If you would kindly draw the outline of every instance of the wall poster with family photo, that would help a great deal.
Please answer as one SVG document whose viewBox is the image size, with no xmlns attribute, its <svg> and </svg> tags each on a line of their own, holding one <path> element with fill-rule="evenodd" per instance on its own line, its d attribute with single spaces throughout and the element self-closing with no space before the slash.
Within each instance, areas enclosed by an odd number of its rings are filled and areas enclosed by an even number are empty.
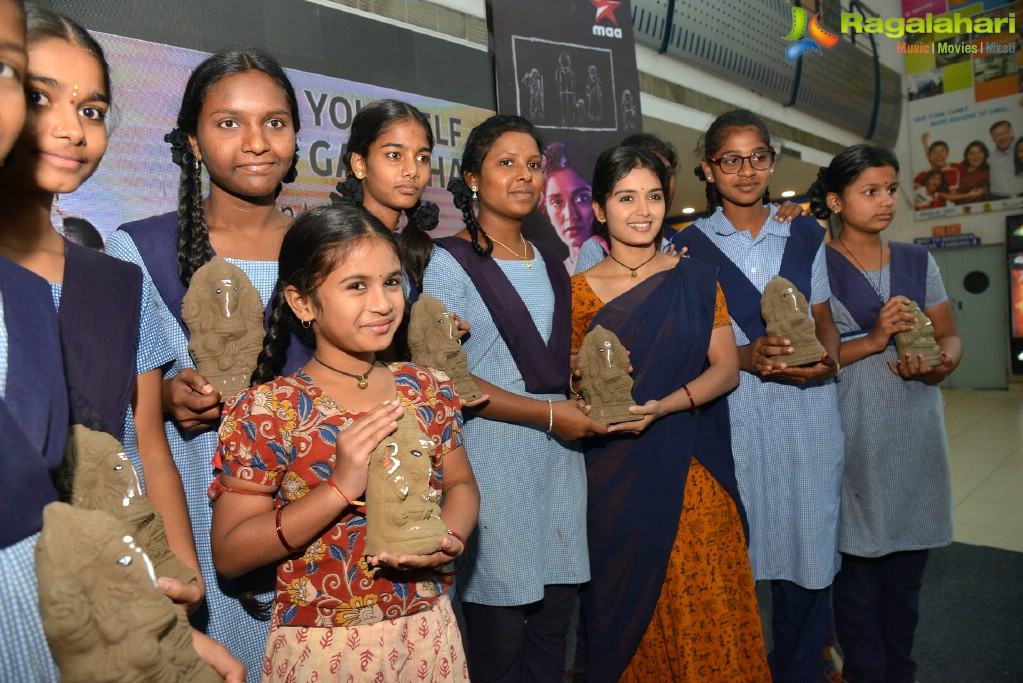
<svg viewBox="0 0 1023 683">
<path fill-rule="evenodd" d="M 906 67 L 910 122 L 913 201 L 917 219 L 1023 208 L 1023 57 L 1020 18 L 1023 14 L 1023 2 L 991 0 L 903 0 L 904 17 L 949 16 L 965 27 L 961 18 L 968 17 L 974 30 L 952 34 L 930 33 L 907 33 L 905 39 Z M 1014 29 L 982 33 L 987 26 Z"/>
</svg>

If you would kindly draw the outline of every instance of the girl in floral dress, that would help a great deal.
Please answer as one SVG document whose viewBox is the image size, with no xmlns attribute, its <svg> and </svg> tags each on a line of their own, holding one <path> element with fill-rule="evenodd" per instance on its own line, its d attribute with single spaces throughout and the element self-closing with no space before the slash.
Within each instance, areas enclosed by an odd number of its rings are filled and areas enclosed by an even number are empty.
<svg viewBox="0 0 1023 683">
<path fill-rule="evenodd" d="M 439 570 L 464 552 L 465 540 L 475 525 L 480 496 L 462 443 L 460 413 L 453 385 L 446 376 L 412 364 L 378 362 L 375 356 L 389 346 L 404 311 L 400 260 L 394 236 L 374 217 L 357 207 L 327 206 L 311 210 L 297 219 L 283 240 L 269 330 L 254 380 L 261 383 L 231 399 L 225 407 L 215 465 L 221 472 L 211 489 L 214 505 L 211 544 L 217 571 L 232 577 L 276 561 L 277 587 L 262 674 L 263 680 L 468 680 L 461 640 L 448 597 L 452 581 Z M 442 520 L 448 528 L 430 555 L 365 555 L 366 517 L 361 497 L 366 489 L 370 454 L 395 429 L 404 408 L 417 418 L 421 430 L 436 444 L 430 486 L 443 492 Z M 315 341 L 314 357 L 292 375 L 278 378 L 289 329 L 302 326 Z"/>
</svg>

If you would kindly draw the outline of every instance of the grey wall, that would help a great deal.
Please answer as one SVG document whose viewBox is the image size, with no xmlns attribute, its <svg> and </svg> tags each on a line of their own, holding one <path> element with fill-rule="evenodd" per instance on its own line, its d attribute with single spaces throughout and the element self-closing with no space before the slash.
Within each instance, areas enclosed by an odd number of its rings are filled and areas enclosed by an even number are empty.
<svg viewBox="0 0 1023 683">
<path fill-rule="evenodd" d="M 287 67 L 370 84 L 419 95 L 491 109 L 495 108 L 492 60 L 486 52 L 324 6 L 298 0 L 35 0 L 38 4 L 66 14 L 91 30 L 210 52 L 229 47 L 258 46 L 272 53 Z"/>
</svg>

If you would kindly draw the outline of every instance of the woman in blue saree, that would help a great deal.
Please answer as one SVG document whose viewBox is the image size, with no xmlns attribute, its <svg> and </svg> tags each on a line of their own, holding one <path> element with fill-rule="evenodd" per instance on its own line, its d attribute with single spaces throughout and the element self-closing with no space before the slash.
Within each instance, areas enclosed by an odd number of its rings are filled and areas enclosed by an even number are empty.
<svg viewBox="0 0 1023 683">
<path fill-rule="evenodd" d="M 573 279 L 573 348 L 578 348 L 587 329 L 598 324 L 616 333 L 631 354 L 636 405 L 630 410 L 644 418 L 610 427 L 608 436 L 589 439 L 585 451 L 588 482 L 588 530 L 592 579 L 582 594 L 588 680 L 694 680 L 770 680 L 746 543 L 743 512 L 734 475 L 726 395 L 738 382 L 738 357 L 715 267 L 693 259 L 677 259 L 659 252 L 667 172 L 658 157 L 637 148 L 619 147 L 602 153 L 594 173 L 594 209 L 597 220 L 608 223 L 611 246 L 609 258 Z"/>
</svg>

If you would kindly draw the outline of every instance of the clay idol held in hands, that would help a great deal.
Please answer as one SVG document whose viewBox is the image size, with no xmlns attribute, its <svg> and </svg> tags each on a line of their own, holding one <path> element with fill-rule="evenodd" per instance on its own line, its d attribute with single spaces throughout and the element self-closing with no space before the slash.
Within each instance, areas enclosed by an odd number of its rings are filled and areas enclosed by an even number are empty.
<svg viewBox="0 0 1023 683">
<path fill-rule="evenodd" d="M 629 407 L 636 404 L 632 396 L 633 381 L 628 372 L 630 363 L 627 351 L 615 334 L 597 324 L 583 339 L 578 354 L 577 367 L 581 373 L 580 390 L 585 402 L 592 407 L 590 418 L 607 425 L 638 420 L 643 416 L 629 413 Z"/>
<path fill-rule="evenodd" d="M 769 357 L 773 363 L 784 363 L 789 367 L 796 367 L 812 365 L 821 362 L 825 349 L 817 338 L 815 324 L 809 314 L 809 306 L 806 298 L 791 282 L 780 276 L 775 276 L 766 284 L 761 303 L 761 312 L 766 324 L 766 335 L 787 339 L 794 350 L 794 354 Z"/>
<path fill-rule="evenodd" d="M 35 550 L 36 570 L 39 586 L 39 607 L 47 640 L 64 683 L 112 683 L 126 681 L 211 683 L 223 680 L 195 653 L 187 615 L 159 590 L 154 566 L 126 524 L 106 512 L 75 507 L 56 501 L 43 510 L 43 528 Z"/>
<path fill-rule="evenodd" d="M 437 369 L 447 374 L 454 383 L 459 397 L 467 403 L 479 400 L 483 395 L 475 384 L 468 370 L 466 354 L 460 343 L 455 322 L 441 301 L 430 295 L 423 293 L 411 309 L 408 336 L 408 342 L 413 363 Z"/>
<path fill-rule="evenodd" d="M 226 397 L 248 387 L 263 341 L 263 306 L 258 292 L 241 269 L 216 256 L 195 272 L 183 300 L 182 317 L 191 333 L 188 348 L 199 373 L 205 377 L 213 387 Z"/>
<path fill-rule="evenodd" d="M 904 360 L 906 354 L 910 354 L 914 362 L 922 355 L 928 367 L 934 367 L 942 364 L 940 347 L 935 340 L 933 325 L 916 302 L 909 300 L 909 313 L 914 316 L 915 322 L 912 329 L 906 332 L 901 332 L 894 335 L 897 352 L 900 360 Z"/>
<path fill-rule="evenodd" d="M 125 524 L 129 532 L 144 550 L 158 575 L 172 577 L 184 583 L 193 583 L 198 581 L 194 571 L 179 560 L 170 549 L 162 517 L 153 507 L 141 490 L 139 478 L 119 441 L 109 434 L 89 429 L 81 425 L 74 425 L 68 433 L 63 463 L 54 473 L 54 482 L 62 500 L 78 508 L 107 512 Z"/>
<path fill-rule="evenodd" d="M 436 445 L 419 427 L 417 418 L 406 408 L 397 423 L 397 429 L 378 446 L 371 458 L 366 494 L 367 543 L 366 554 L 372 556 L 384 551 L 394 556 L 430 554 L 440 549 L 440 541 L 446 534 L 447 527 L 441 519 L 440 497 L 442 492 L 431 485 Z"/>
</svg>

